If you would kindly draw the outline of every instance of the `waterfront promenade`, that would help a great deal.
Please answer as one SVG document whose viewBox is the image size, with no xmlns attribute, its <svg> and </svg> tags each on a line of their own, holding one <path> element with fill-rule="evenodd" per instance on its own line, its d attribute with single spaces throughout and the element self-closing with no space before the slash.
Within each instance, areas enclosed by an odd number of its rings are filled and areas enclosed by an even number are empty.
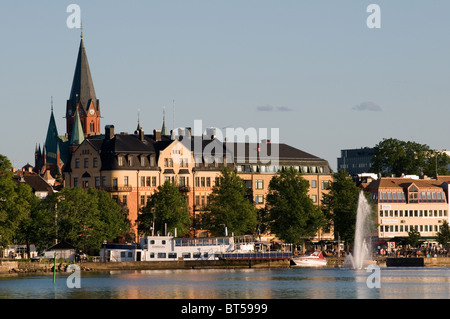
<svg viewBox="0 0 450 319">
<path fill-rule="evenodd" d="M 187 269 L 215 269 L 270 268 L 290 268 L 289 260 L 257 261 L 240 260 L 241 261 L 182 261 L 160 262 L 110 262 L 106 263 L 96 262 L 77 263 L 80 267 L 81 271 L 99 271 L 122 270 L 142 270 Z M 44 263 L 20 261 L 0 261 L 0 274 L 46 272 L 53 273 L 53 263 Z M 450 257 L 424 257 L 424 267 L 450 267 Z M 327 267 L 332 268 L 342 267 L 344 263 L 344 257 L 327 257 Z M 381 267 L 386 267 L 386 261 L 387 257 L 376 257 L 375 262 Z M 65 271 L 68 264 L 64 263 L 57 263 L 57 272 Z"/>
</svg>

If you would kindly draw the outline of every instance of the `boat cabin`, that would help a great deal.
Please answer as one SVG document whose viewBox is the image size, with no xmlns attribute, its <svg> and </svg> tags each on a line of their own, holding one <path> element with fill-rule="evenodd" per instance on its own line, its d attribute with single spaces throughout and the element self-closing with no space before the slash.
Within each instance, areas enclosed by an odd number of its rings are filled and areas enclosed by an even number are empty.
<svg viewBox="0 0 450 319">
<path fill-rule="evenodd" d="M 142 259 L 144 261 L 159 261 L 182 260 L 217 260 L 220 254 L 234 250 L 234 241 L 233 237 L 217 237 L 195 238 L 175 238 L 171 236 L 148 236 L 141 239 Z"/>
</svg>

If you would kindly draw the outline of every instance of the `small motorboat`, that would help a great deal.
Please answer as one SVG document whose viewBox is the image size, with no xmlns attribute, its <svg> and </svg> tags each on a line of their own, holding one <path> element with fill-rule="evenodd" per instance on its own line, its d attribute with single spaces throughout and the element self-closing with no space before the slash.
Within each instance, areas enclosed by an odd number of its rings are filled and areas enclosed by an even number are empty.
<svg viewBox="0 0 450 319">
<path fill-rule="evenodd" d="M 327 265 L 327 262 L 322 252 L 322 251 L 317 250 L 308 255 L 295 257 L 294 256 L 291 260 L 291 264 L 292 266 L 305 267 L 322 267 Z"/>
</svg>

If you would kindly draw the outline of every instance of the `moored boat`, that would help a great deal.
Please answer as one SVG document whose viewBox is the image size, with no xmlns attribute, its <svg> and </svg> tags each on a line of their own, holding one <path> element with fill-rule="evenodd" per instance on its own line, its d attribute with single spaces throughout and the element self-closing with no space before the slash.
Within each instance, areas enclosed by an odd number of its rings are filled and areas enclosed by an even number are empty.
<svg viewBox="0 0 450 319">
<path fill-rule="evenodd" d="M 293 257 L 291 260 L 291 264 L 292 266 L 303 267 L 322 267 L 327 265 L 327 261 L 322 252 L 318 250 L 315 251 L 308 255 L 304 256 Z"/>
</svg>

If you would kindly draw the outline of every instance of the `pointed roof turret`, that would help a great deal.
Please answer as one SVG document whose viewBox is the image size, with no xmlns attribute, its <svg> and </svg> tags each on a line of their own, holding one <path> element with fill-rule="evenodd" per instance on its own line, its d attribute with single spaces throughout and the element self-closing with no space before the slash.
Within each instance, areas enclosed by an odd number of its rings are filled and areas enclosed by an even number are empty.
<svg viewBox="0 0 450 319">
<path fill-rule="evenodd" d="M 53 109 L 52 107 L 50 119 L 48 127 L 47 134 L 45 142 L 45 150 L 47 157 L 48 155 L 47 162 L 52 163 L 57 160 L 56 159 L 57 146 L 59 139 L 55 118 L 54 117 Z"/>
<path fill-rule="evenodd" d="M 78 55 L 72 86 L 69 100 L 72 108 L 72 114 L 74 114 L 77 106 L 80 101 L 81 105 L 86 113 L 91 101 L 94 103 L 95 110 L 98 111 L 98 104 L 91 74 L 84 43 L 83 36 L 81 36 L 80 46 L 79 48 Z"/>
<path fill-rule="evenodd" d="M 78 110 L 76 110 L 76 114 L 74 124 L 73 129 L 70 140 L 70 145 L 80 145 L 84 140 L 85 139 L 83 129 L 80 118 Z"/>
</svg>

